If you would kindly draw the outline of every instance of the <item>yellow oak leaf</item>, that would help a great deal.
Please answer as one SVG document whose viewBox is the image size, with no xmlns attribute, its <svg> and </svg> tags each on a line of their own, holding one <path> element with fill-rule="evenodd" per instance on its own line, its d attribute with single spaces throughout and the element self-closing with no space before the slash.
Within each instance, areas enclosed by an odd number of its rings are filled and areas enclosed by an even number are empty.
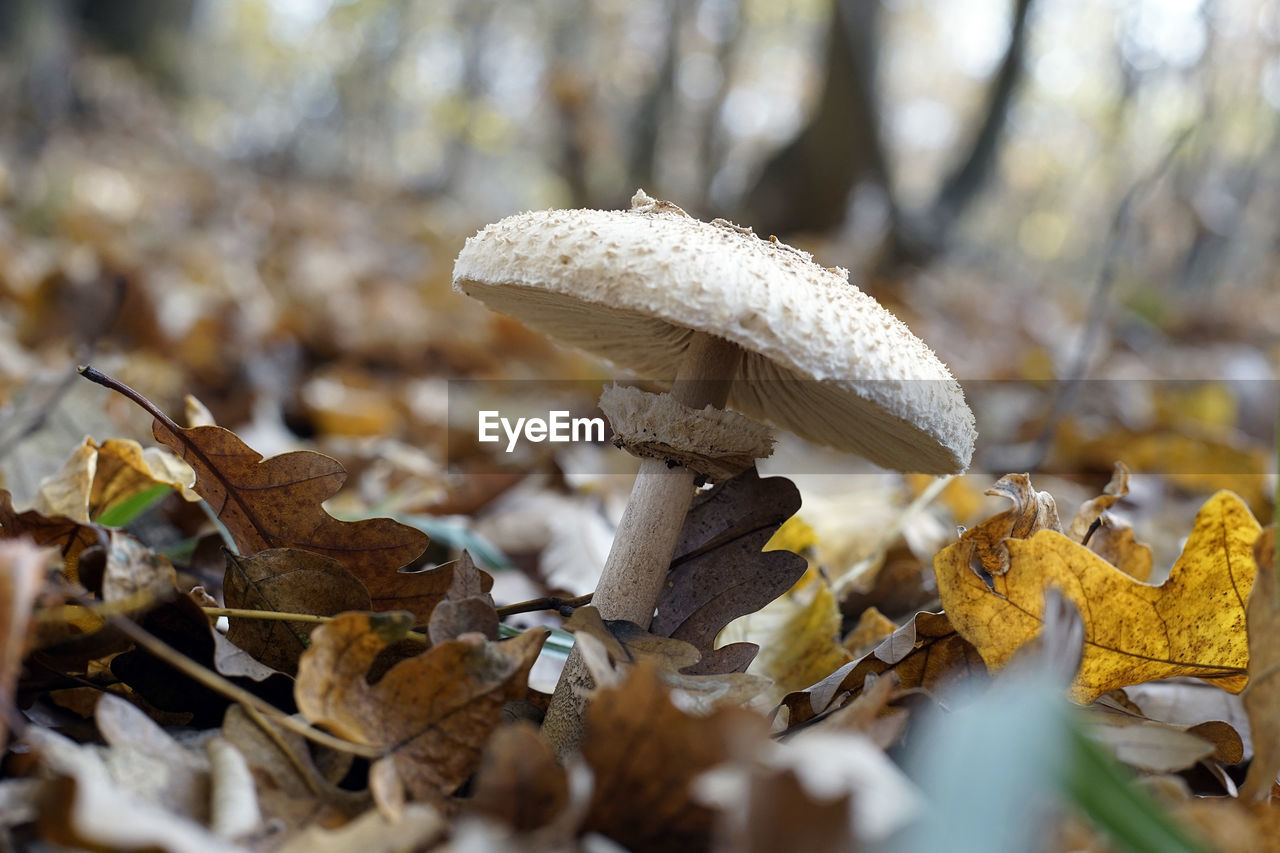
<svg viewBox="0 0 1280 853">
<path fill-rule="evenodd" d="M 1173 676 L 1196 676 L 1237 694 L 1247 683 L 1248 654 L 1245 607 L 1256 574 L 1251 548 L 1261 529 L 1241 498 L 1225 490 L 1214 495 L 1198 512 L 1186 545 L 1165 583 L 1156 587 L 1136 581 L 1083 546 L 1054 531 L 1040 530 L 1027 539 L 1007 539 L 1009 571 L 992 577 L 990 586 L 969 567 L 974 542 L 966 539 L 941 551 L 934 559 L 942 603 L 956 630 L 977 647 L 988 667 L 998 669 L 1041 630 L 1044 591 L 1051 586 L 1061 589 L 1078 607 L 1086 624 L 1083 659 L 1071 689 L 1071 698 L 1086 703 L 1115 688 Z"/>
</svg>

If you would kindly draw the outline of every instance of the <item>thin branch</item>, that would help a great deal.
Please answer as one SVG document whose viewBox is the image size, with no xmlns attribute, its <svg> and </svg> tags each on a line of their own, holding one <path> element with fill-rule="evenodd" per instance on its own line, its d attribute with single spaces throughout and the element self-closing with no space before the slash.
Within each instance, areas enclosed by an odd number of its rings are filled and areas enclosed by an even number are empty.
<svg viewBox="0 0 1280 853">
<path fill-rule="evenodd" d="M 324 624 L 332 621 L 336 617 L 311 614 L 209 606 L 201 608 L 207 616 L 216 617 L 222 616 L 269 621 L 281 621 L 311 624 Z M 408 630 L 403 637 L 427 644 L 429 638 L 418 632 Z"/>
<path fill-rule="evenodd" d="M 107 615 L 107 621 L 155 657 L 209 689 L 241 705 L 253 707 L 286 729 L 322 745 L 373 760 L 384 756 L 382 750 L 336 737 L 294 718 L 174 649 L 131 620 L 119 615 Z"/>
<path fill-rule="evenodd" d="M 589 593 L 584 595 L 567 599 L 551 596 L 536 599 L 495 608 L 500 620 L 509 616 L 524 613 L 542 611 L 551 611 L 562 612 L 567 609 L 572 610 L 590 603 L 593 593 Z"/>
</svg>

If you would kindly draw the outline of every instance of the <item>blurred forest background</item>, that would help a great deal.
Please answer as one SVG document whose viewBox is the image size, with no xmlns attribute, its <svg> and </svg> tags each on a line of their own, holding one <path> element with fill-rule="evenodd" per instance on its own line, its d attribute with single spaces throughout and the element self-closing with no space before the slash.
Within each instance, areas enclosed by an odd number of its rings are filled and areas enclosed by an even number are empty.
<svg viewBox="0 0 1280 853">
<path fill-rule="evenodd" d="M 1242 491 L 1264 521 L 1280 336 L 1280 133 L 1280 4 L 1269 0 L 883 0 L 432 0 L 0 0 L 0 403 L 0 468 L 18 496 L 58 465 L 55 454 L 14 453 L 71 408 L 61 443 L 141 419 L 93 404 L 75 409 L 70 366 L 93 357 L 175 412 L 189 391 L 265 453 L 313 439 L 360 473 L 362 458 L 389 482 L 428 481 L 408 504 L 468 512 L 481 505 L 439 469 L 448 437 L 444 382 L 457 377 L 584 378 L 603 373 L 448 291 L 452 258 L 474 228 L 518 210 L 557 206 L 624 207 L 637 186 L 705 218 L 721 215 L 803 246 L 887 303 L 950 364 L 976 405 L 982 437 L 977 467 L 995 474 L 1048 467 L 1105 481 L 1113 461 L 1216 484 L 1225 476 L 1253 478 Z"/>
</svg>

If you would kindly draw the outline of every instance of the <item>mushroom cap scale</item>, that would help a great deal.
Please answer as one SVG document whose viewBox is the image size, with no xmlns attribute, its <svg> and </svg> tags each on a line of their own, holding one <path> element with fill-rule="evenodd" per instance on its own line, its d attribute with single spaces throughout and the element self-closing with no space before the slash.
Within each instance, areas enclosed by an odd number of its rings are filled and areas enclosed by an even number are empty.
<svg viewBox="0 0 1280 853">
<path fill-rule="evenodd" d="M 891 313 L 849 281 L 844 271 L 822 268 L 806 253 L 720 220 L 707 224 L 639 192 L 630 211 L 558 210 L 523 213 L 505 218 L 470 237 L 454 265 L 453 287 L 561 342 L 600 356 L 645 378 L 671 380 L 696 329 L 732 341 L 744 350 L 735 375 L 711 378 L 734 380 L 727 405 L 755 418 L 768 421 L 813 442 L 853 452 L 888 468 L 941 474 L 964 470 L 971 458 L 977 430 L 959 385 L 936 355 Z"/>
</svg>

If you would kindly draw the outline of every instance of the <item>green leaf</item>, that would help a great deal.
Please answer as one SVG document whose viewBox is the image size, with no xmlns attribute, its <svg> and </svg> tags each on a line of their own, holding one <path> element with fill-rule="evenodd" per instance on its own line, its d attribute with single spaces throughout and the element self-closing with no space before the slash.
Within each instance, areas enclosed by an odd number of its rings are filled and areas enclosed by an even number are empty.
<svg viewBox="0 0 1280 853">
<path fill-rule="evenodd" d="M 121 527 L 125 526 L 152 507 L 174 490 L 162 482 L 151 487 L 107 508 L 95 519 L 96 523 L 109 527 Z"/>
</svg>

